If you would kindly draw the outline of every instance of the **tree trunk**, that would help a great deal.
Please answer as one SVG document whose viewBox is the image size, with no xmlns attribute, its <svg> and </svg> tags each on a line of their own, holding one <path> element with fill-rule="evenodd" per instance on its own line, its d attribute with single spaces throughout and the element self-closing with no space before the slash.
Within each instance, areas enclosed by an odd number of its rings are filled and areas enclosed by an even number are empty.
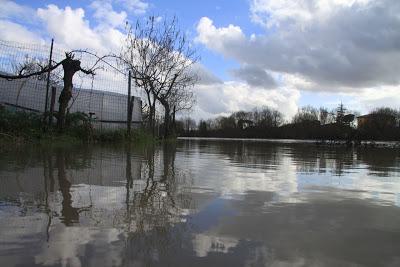
<svg viewBox="0 0 400 267">
<path fill-rule="evenodd" d="M 65 122 L 67 109 L 69 101 L 72 97 L 73 79 L 74 74 L 78 71 L 81 70 L 80 65 L 80 60 L 74 60 L 71 56 L 67 56 L 65 60 L 63 60 L 64 77 L 63 78 L 64 83 L 64 87 L 60 95 L 59 100 L 59 109 L 57 123 L 57 127 L 60 133 L 64 130 L 65 126 Z"/>
<path fill-rule="evenodd" d="M 156 111 L 155 104 L 155 100 L 153 100 L 153 103 L 151 105 L 151 112 L 152 110 L 151 115 L 152 127 L 151 129 L 153 138 L 155 135 L 155 115 Z"/>
<path fill-rule="evenodd" d="M 154 121 L 153 117 L 154 111 L 153 113 L 153 108 L 151 100 L 150 93 L 149 91 L 146 91 L 147 99 L 149 107 L 148 124 L 147 126 L 154 138 Z"/>
<path fill-rule="evenodd" d="M 173 107 L 172 123 L 172 134 L 175 135 L 176 135 L 176 116 L 175 118 L 176 114 L 176 106 Z"/>
<path fill-rule="evenodd" d="M 65 125 L 66 111 L 70 100 L 72 97 L 72 84 L 71 87 L 68 87 L 64 86 L 59 98 L 59 111 L 57 123 L 57 127 L 60 132 L 64 131 Z"/>
<path fill-rule="evenodd" d="M 170 108 L 168 103 L 165 103 L 163 104 L 165 112 L 164 115 L 164 137 L 165 139 L 169 137 L 170 131 Z"/>
</svg>

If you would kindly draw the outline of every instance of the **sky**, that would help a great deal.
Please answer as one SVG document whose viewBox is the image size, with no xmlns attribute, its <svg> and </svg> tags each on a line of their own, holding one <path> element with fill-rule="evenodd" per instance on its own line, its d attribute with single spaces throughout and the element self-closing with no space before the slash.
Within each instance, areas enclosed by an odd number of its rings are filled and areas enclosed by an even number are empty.
<svg viewBox="0 0 400 267">
<path fill-rule="evenodd" d="M 342 101 L 348 109 L 365 113 L 382 105 L 400 109 L 400 1 L 396 0 L 208 0 L 199 1 L 127 0 L 48 1 L 32 0 L 18 1 L 0 0 L 0 39 L 9 41 L 49 43 L 52 37 L 56 43 L 71 49 L 87 49 L 106 54 L 119 48 L 124 37 L 124 26 L 126 21 L 134 22 L 152 15 L 162 18 L 177 16 L 180 28 L 184 31 L 201 58 L 198 66 L 200 81 L 194 88 L 198 101 L 191 114 L 195 119 L 216 117 L 240 110 L 251 110 L 258 107 L 267 106 L 280 110 L 288 119 L 296 113 L 299 107 L 309 105 L 333 109 Z"/>
</svg>

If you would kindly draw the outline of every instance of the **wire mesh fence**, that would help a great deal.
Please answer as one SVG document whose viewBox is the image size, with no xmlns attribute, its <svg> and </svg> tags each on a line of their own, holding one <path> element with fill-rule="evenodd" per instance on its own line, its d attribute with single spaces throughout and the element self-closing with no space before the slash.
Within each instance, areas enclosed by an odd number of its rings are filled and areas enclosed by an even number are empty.
<svg viewBox="0 0 400 267">
<path fill-rule="evenodd" d="M 90 69 L 96 66 L 94 76 L 79 72 L 74 75 L 72 97 L 69 103 L 68 112 L 82 112 L 90 116 L 93 120 L 93 126 L 98 129 L 115 129 L 127 127 L 128 111 L 128 72 L 120 67 L 115 59 L 100 59 L 95 54 L 85 51 L 74 51 L 75 58 L 80 60 L 82 69 Z M 58 99 L 63 88 L 63 70 L 61 66 L 50 72 L 49 81 L 47 86 L 47 73 L 22 79 L 10 80 L 0 78 L 0 104 L 12 109 L 43 113 L 49 109 L 52 102 L 54 103 L 54 111 L 58 112 Z M 53 62 L 61 62 L 65 57 L 65 53 L 68 51 L 55 43 L 52 50 L 50 44 L 26 44 L 4 41 L 0 40 L 0 70 L 1 74 L 16 75 L 22 71 L 33 72 L 38 68 L 48 66 L 50 56 Z M 142 104 L 138 88 L 132 88 L 132 94 L 134 98 L 132 113 L 132 127 L 140 126 L 142 119 Z"/>
</svg>

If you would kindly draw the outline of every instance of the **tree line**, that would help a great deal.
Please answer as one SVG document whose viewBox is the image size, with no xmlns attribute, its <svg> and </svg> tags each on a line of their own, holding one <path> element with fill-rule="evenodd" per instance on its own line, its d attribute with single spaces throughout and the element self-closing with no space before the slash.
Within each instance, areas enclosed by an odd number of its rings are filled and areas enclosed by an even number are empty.
<svg viewBox="0 0 400 267">
<path fill-rule="evenodd" d="M 267 107 L 257 108 L 251 111 L 237 111 L 228 116 L 220 116 L 216 118 L 205 120 L 200 120 L 199 123 L 188 117 L 180 120 L 177 124 L 177 131 L 180 136 L 215 137 L 238 138 L 279 138 L 302 139 L 345 140 L 400 140 L 400 130 L 399 126 L 400 116 L 400 111 L 386 107 L 378 108 L 363 116 L 357 111 L 349 111 L 341 102 L 336 109 L 330 110 L 324 107 L 318 108 L 307 106 L 300 108 L 296 114 L 289 120 L 285 120 L 283 114 L 275 109 Z"/>
</svg>

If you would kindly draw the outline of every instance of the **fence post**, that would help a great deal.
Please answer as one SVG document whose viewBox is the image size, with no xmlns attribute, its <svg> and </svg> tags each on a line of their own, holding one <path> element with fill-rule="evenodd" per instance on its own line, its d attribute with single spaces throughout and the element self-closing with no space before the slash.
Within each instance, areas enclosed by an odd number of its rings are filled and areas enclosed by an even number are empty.
<svg viewBox="0 0 400 267">
<path fill-rule="evenodd" d="M 105 93 L 103 91 L 102 96 L 101 106 L 100 119 L 100 129 L 102 132 L 103 128 L 102 126 L 103 122 L 103 113 L 104 101 L 104 97 Z"/>
<path fill-rule="evenodd" d="M 129 117 L 130 125 L 132 125 L 133 113 L 134 104 L 135 96 L 131 96 L 130 105 L 130 110 L 129 112 L 130 118 Z"/>
<path fill-rule="evenodd" d="M 128 91 L 127 108 L 127 132 L 129 138 L 131 135 L 131 113 L 132 115 L 131 108 L 131 71 L 129 71 L 128 76 Z"/>
<path fill-rule="evenodd" d="M 55 86 L 52 87 L 51 98 L 50 107 L 49 122 L 49 126 L 51 126 L 53 121 L 53 116 L 55 101 L 57 90 Z"/>
<path fill-rule="evenodd" d="M 48 67 L 49 69 L 47 74 L 46 89 L 45 107 L 45 113 L 47 113 L 48 103 L 49 88 L 50 84 L 50 75 L 51 71 L 50 71 L 52 60 L 53 49 L 54 39 L 52 38 L 50 51 Z"/>
<path fill-rule="evenodd" d="M 176 105 L 174 105 L 173 110 L 173 115 L 172 126 L 173 134 L 177 133 L 176 132 Z"/>
</svg>

